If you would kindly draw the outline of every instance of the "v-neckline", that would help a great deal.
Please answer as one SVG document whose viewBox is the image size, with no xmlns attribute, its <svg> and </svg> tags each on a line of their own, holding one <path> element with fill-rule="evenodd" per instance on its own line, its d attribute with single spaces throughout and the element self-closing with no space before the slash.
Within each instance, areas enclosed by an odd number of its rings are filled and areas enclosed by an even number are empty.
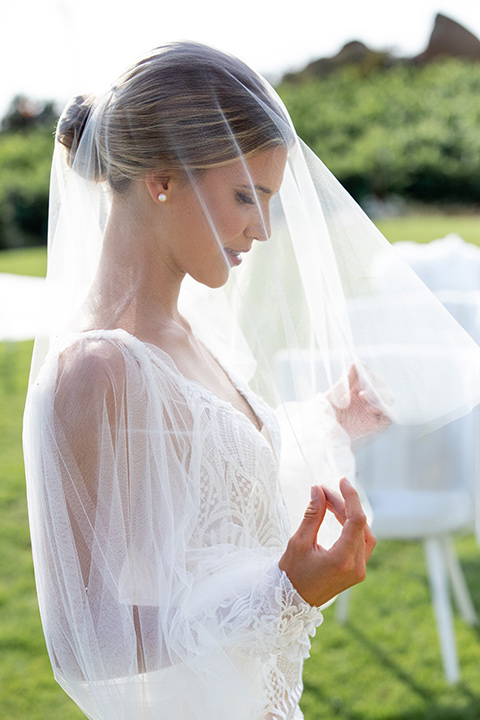
<svg viewBox="0 0 480 720">
<path fill-rule="evenodd" d="M 232 386 L 245 401 L 257 422 L 253 422 L 247 414 L 233 405 L 230 401 L 225 400 L 205 385 L 181 372 L 170 354 L 156 344 L 139 338 L 123 328 L 105 329 L 98 329 L 81 331 L 75 334 L 93 337 L 101 335 L 106 336 L 114 336 L 123 335 L 140 344 L 149 352 L 155 351 L 155 358 L 162 357 L 163 363 L 169 367 L 185 382 L 196 388 L 205 395 L 215 401 L 218 405 L 228 408 L 246 421 L 262 438 L 273 451 L 273 444 L 272 439 L 263 419 L 252 404 L 245 391 L 249 387 L 243 388 L 245 384 L 231 374 L 203 342 L 197 338 L 198 341 L 215 362 L 225 375 Z"/>
<path fill-rule="evenodd" d="M 212 399 L 220 405 L 227 407 L 246 420 L 253 428 L 258 433 L 271 445 L 271 441 L 262 432 L 266 430 L 264 422 L 256 410 L 252 405 L 244 390 L 241 386 L 244 383 L 239 383 L 238 379 L 233 377 L 214 354 L 199 340 L 202 346 L 211 357 L 225 375 L 235 391 L 242 397 L 246 404 L 250 409 L 255 422 L 244 412 L 238 408 L 231 402 L 221 397 L 208 387 L 199 381 L 192 378 L 184 374 L 178 367 L 171 355 L 154 343 L 141 340 L 135 336 L 125 331 L 128 335 L 144 345 L 152 348 L 163 355 L 168 359 L 168 364 L 172 366 L 173 370 L 186 382 L 196 387 L 205 395 Z"/>
</svg>

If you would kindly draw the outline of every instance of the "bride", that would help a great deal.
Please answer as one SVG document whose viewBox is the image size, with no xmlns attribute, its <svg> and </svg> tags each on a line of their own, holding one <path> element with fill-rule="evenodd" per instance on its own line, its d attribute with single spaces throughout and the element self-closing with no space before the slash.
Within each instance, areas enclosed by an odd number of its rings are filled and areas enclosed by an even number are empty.
<svg viewBox="0 0 480 720">
<path fill-rule="evenodd" d="M 363 295 L 384 297 L 385 288 L 368 289 L 361 263 L 369 261 L 378 238 L 366 219 L 296 136 L 288 115 L 270 87 L 241 61 L 196 43 L 178 43 L 159 48 L 137 62 L 101 98 L 75 97 L 59 121 L 52 177 L 47 313 L 50 319 L 51 337 L 37 339 L 27 404 L 24 435 L 29 508 L 38 595 L 46 641 L 56 679 L 90 719 L 298 719 L 303 659 L 308 656 L 309 638 L 323 619 L 320 607 L 363 578 L 375 542 L 354 486 L 351 442 L 389 424 L 386 397 L 358 353 L 346 310 L 361 275 Z M 290 374 L 282 372 L 285 355 Z"/>
</svg>

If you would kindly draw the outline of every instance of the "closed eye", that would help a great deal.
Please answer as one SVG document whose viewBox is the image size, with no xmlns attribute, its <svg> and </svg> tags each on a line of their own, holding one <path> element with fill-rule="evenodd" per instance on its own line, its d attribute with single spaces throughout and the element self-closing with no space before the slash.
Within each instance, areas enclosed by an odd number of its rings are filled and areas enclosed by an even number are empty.
<svg viewBox="0 0 480 720">
<path fill-rule="evenodd" d="M 241 191 L 236 191 L 236 197 L 237 201 L 243 204 L 247 204 L 251 205 L 255 204 L 255 201 L 252 196 L 245 193 L 239 192 Z"/>
</svg>

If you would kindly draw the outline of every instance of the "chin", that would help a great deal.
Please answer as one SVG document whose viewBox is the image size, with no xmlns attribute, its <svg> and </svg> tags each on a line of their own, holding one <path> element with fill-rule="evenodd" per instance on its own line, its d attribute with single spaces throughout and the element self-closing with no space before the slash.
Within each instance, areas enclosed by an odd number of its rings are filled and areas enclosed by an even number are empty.
<svg viewBox="0 0 480 720">
<path fill-rule="evenodd" d="M 217 289 L 223 287 L 227 282 L 229 278 L 230 272 L 230 267 L 224 269 L 214 274 L 213 273 L 209 276 L 192 275 L 193 279 L 209 288 L 213 289 Z"/>
<path fill-rule="evenodd" d="M 220 288 L 224 286 L 228 280 L 228 275 L 224 276 L 226 277 L 216 279 L 215 281 L 213 280 L 203 281 L 202 285 L 203 284 L 212 289 L 216 289 Z"/>
</svg>

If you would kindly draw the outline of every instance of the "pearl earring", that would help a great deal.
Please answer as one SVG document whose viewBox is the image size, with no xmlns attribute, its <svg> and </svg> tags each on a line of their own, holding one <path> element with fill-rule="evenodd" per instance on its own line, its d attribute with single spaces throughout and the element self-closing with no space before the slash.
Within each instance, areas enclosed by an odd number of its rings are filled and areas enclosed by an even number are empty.
<svg viewBox="0 0 480 720">
<path fill-rule="evenodd" d="M 158 196 L 158 201 L 160 202 L 164 202 L 168 199 L 167 198 L 166 194 L 162 193 L 159 193 Z"/>
</svg>

